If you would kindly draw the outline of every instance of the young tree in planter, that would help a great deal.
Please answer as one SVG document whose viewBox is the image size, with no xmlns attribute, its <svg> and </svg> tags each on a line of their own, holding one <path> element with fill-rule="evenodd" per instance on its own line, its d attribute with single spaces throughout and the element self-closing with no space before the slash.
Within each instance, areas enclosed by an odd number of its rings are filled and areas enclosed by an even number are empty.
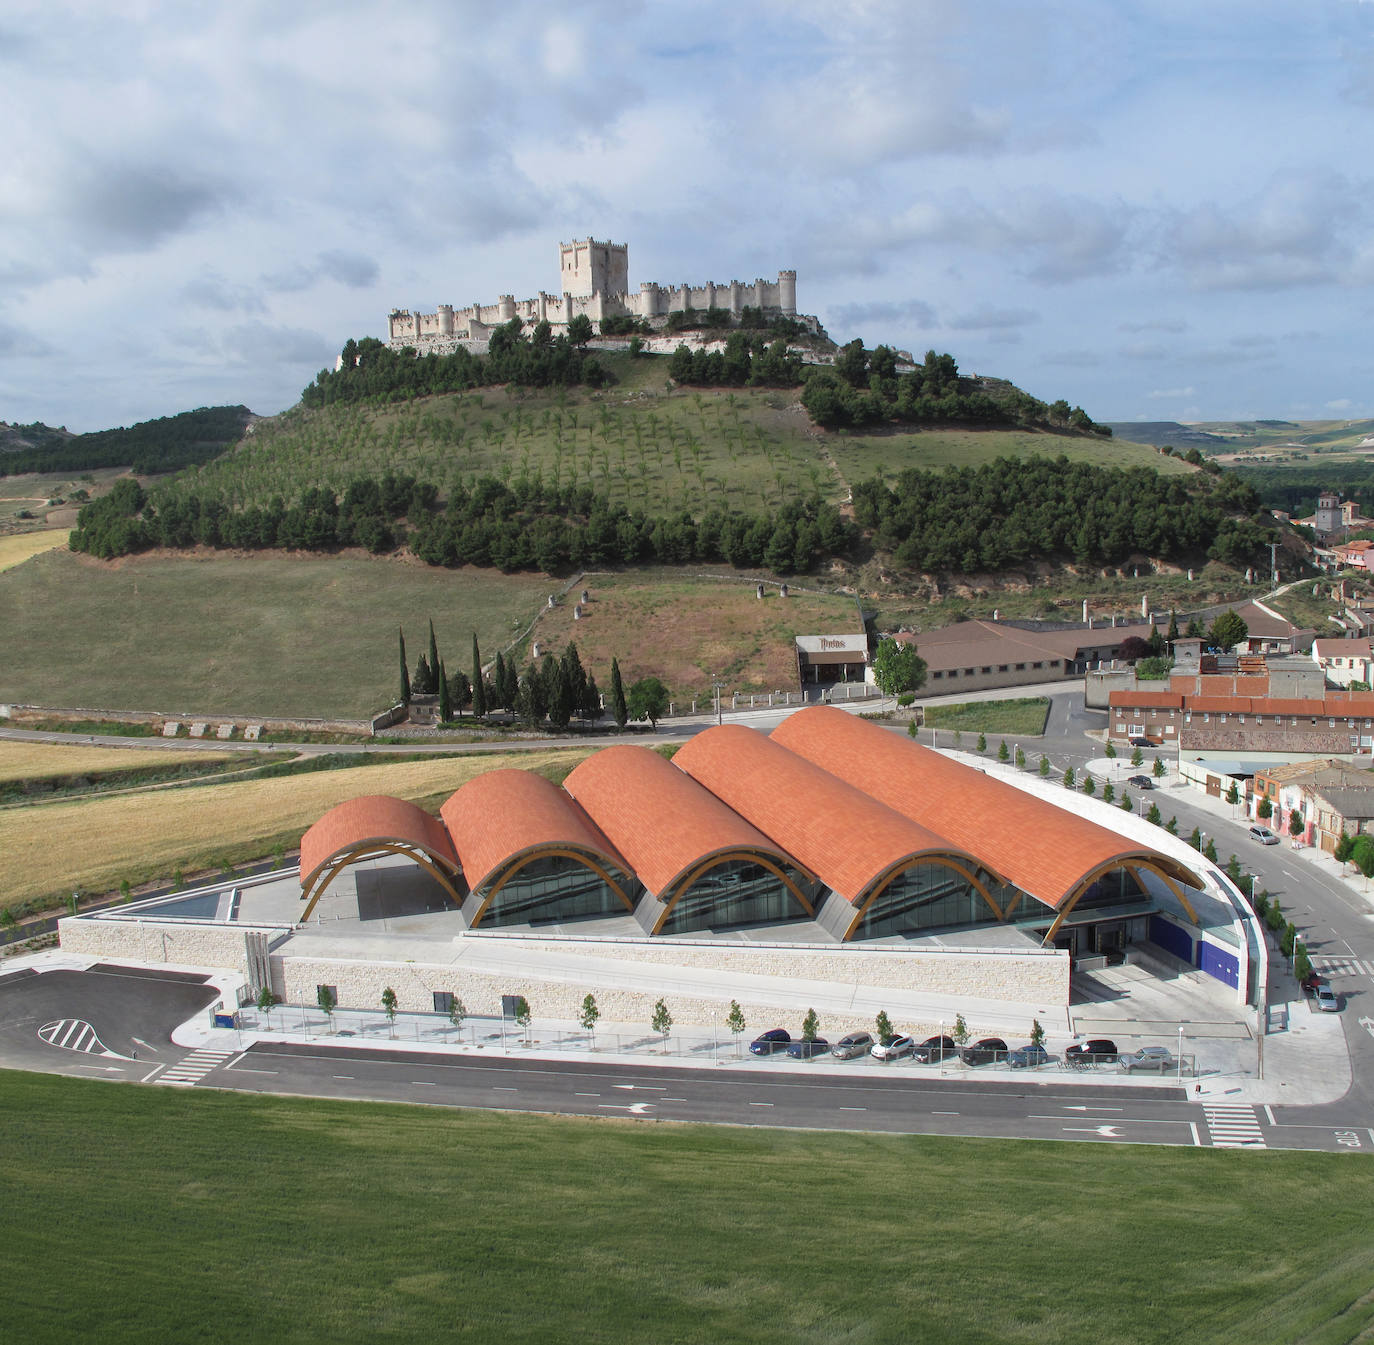
<svg viewBox="0 0 1374 1345">
<path fill-rule="evenodd" d="M 1115 747 L 1109 739 L 1105 746 L 1104 754 L 1107 759 L 1112 759 L 1116 758 L 1117 754 Z"/>
<path fill-rule="evenodd" d="M 260 990 L 255 1002 L 257 1009 L 267 1018 L 267 1026 L 270 1031 L 270 1016 L 276 1002 L 275 996 L 269 985 L 264 985 Z"/>
<path fill-rule="evenodd" d="M 1167 769 L 1162 758 L 1156 756 L 1152 769 L 1152 773 L 1155 779 L 1159 779 L 1165 776 Z"/>
<path fill-rule="evenodd" d="M 514 1017 L 517 1024 L 525 1035 L 525 1044 L 530 1045 L 530 1029 L 532 1021 L 532 1013 L 527 999 L 522 996 L 517 996 L 514 1008 Z"/>
<path fill-rule="evenodd" d="M 411 685 L 407 661 L 403 629 L 398 627 L 400 662 L 400 705 L 409 706 L 411 699 Z"/>
<path fill-rule="evenodd" d="M 986 734 L 980 731 L 977 741 L 977 749 L 979 753 L 986 751 L 987 743 Z"/>
<path fill-rule="evenodd" d="M 667 1045 L 673 1021 L 672 1016 L 664 1000 L 660 998 L 656 1003 L 651 1021 L 651 1029 L 660 1034 L 663 1042 L 663 1051 L 667 1053 Z"/>
<path fill-rule="evenodd" d="M 1033 1019 L 1032 1026 L 1029 1038 L 1032 1046 L 1043 1047 L 1045 1038 L 1045 1031 L 1038 1019 Z"/>
<path fill-rule="evenodd" d="M 1218 854 L 1213 837 L 1209 837 L 1202 852 L 1208 860 L 1214 864 L 1218 862 Z"/>
<path fill-rule="evenodd" d="M 1143 763 L 1144 758 L 1142 749 L 1138 746 L 1133 749 L 1130 760 L 1131 764 L 1134 768 L 1139 768 Z"/>
<path fill-rule="evenodd" d="M 1015 753 L 1015 764 L 1018 769 L 1025 769 L 1027 760 L 1025 751 L 1018 746 Z"/>
<path fill-rule="evenodd" d="M 1256 808 L 1256 816 L 1262 821 L 1268 821 L 1273 815 L 1273 806 L 1271 800 L 1266 796 L 1262 796 Z"/>
<path fill-rule="evenodd" d="M 1237 856 L 1231 853 L 1226 866 L 1226 872 L 1231 881 L 1239 887 L 1242 879 L 1242 873 L 1240 863 Z"/>
<path fill-rule="evenodd" d="M 1226 793 L 1225 798 L 1226 803 L 1233 806 L 1239 803 L 1239 790 L 1237 782 L 1233 779 L 1230 784 Z"/>
<path fill-rule="evenodd" d="M 1361 833 L 1355 837 L 1351 850 L 1351 861 L 1367 879 L 1374 875 L 1374 836 Z"/>
<path fill-rule="evenodd" d="M 381 994 L 381 1003 L 388 1020 L 390 1035 L 394 1038 L 394 1026 L 397 1009 L 397 997 L 393 987 L 387 986 Z"/>
<path fill-rule="evenodd" d="M 738 1002 L 732 999 L 725 1023 L 736 1043 L 736 1054 L 738 1055 L 740 1034 L 744 1032 L 746 1027 L 746 1021 L 745 1016 Z"/>
<path fill-rule="evenodd" d="M 1071 766 L 1065 768 L 1062 780 L 1063 786 L 1067 789 L 1072 789 L 1075 787 L 1076 779 L 1074 768 Z"/>
<path fill-rule="evenodd" d="M 317 1006 L 324 1012 L 332 1031 L 332 1016 L 336 1006 L 336 1000 L 333 992 L 328 985 L 319 985 L 317 989 Z"/>
<path fill-rule="evenodd" d="M 1304 831 L 1304 822 L 1301 812 L 1294 808 L 1290 813 L 1288 823 L 1289 835 L 1296 841 L 1301 837 Z"/>
<path fill-rule="evenodd" d="M 998 760 L 1005 763 L 1010 760 L 1010 751 L 1004 739 L 1000 741 L 998 752 Z"/>
<path fill-rule="evenodd" d="M 625 692 L 621 675 L 617 660 L 613 658 L 611 672 L 611 690 L 610 695 L 612 716 L 619 730 L 623 730 L 628 722 L 628 710 Z"/>
<path fill-rule="evenodd" d="M 1169 822 L 1165 824 L 1165 830 L 1176 837 L 1178 833 L 1178 822 L 1176 817 L 1171 816 Z"/>
<path fill-rule="evenodd" d="M 1115 802 L 1115 787 L 1109 780 L 1103 785 L 1102 798 L 1104 803 L 1111 804 Z"/>
<path fill-rule="evenodd" d="M 1093 776 L 1085 771 L 1085 773 L 1081 788 L 1084 794 L 1090 796 L 1094 795 L 1096 791 L 1096 784 Z"/>
<path fill-rule="evenodd" d="M 971 1033 L 961 1012 L 956 1017 L 955 1022 L 950 1034 L 956 1045 L 962 1048 L 967 1044 Z"/>
<path fill-rule="evenodd" d="M 592 1036 L 592 1049 L 595 1050 L 595 1026 L 601 1015 L 600 1011 L 592 994 L 588 993 L 583 1000 L 579 1020 L 580 1026 Z"/>
<path fill-rule="evenodd" d="M 802 1026 L 802 1039 L 806 1042 L 815 1041 L 819 1033 L 819 1019 L 813 1008 L 808 1008 Z"/>
<path fill-rule="evenodd" d="M 1194 850 L 1201 851 L 1202 847 L 1202 838 L 1200 828 L 1195 826 L 1188 838 L 1188 843 Z"/>
<path fill-rule="evenodd" d="M 1344 865 L 1350 862 L 1351 856 L 1353 851 L 1355 838 L 1348 835 L 1343 829 L 1334 852 L 1334 858 L 1343 865 L 1342 872 L 1344 872 Z"/>
<path fill-rule="evenodd" d="M 891 1022 L 885 1010 L 877 1014 L 875 1022 L 875 1034 L 881 1044 L 889 1041 L 896 1035 Z"/>
<path fill-rule="evenodd" d="M 1040 759 L 1038 770 L 1041 777 L 1047 779 L 1051 772 L 1050 762 L 1047 756 L 1042 755 Z"/>
<path fill-rule="evenodd" d="M 1162 821 L 1162 815 L 1157 805 L 1152 802 L 1146 816 L 1147 821 L 1155 825 L 1160 825 Z"/>
<path fill-rule="evenodd" d="M 466 1005 L 455 993 L 451 998 L 448 1012 L 449 1022 L 456 1032 L 460 1032 L 463 1023 L 467 1015 Z"/>
</svg>

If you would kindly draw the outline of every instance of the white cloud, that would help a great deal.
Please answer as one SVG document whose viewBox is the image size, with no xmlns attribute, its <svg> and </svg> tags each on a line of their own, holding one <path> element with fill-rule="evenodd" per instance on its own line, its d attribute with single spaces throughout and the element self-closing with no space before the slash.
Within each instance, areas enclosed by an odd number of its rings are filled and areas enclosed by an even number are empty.
<svg viewBox="0 0 1374 1345">
<path fill-rule="evenodd" d="M 1145 394 L 1148 398 L 1158 400 L 1173 400 L 1196 397 L 1196 391 L 1193 386 L 1179 388 L 1157 389 Z"/>
</svg>

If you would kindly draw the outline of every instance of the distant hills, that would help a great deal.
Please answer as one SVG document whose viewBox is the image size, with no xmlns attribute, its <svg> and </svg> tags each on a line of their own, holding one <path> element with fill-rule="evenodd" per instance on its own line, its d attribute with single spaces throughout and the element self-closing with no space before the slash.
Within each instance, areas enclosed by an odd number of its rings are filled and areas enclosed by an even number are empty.
<svg viewBox="0 0 1374 1345">
<path fill-rule="evenodd" d="M 1119 422 L 1110 426 L 1116 438 L 1158 447 L 1166 444 L 1185 449 L 1196 446 L 1203 453 L 1256 454 L 1255 461 L 1272 460 L 1275 464 L 1286 456 L 1300 461 L 1311 454 L 1368 453 L 1374 446 L 1374 420 L 1326 420 L 1297 422 L 1276 419 L 1206 422 L 1184 424 L 1177 422 Z"/>
<path fill-rule="evenodd" d="M 118 428 L 82 434 L 37 422 L 27 425 L 11 425 L 0 421 L 0 477 L 32 472 L 79 472 L 126 465 L 139 475 L 165 473 L 213 459 L 238 440 L 257 417 L 244 405 L 198 409 Z"/>
</svg>

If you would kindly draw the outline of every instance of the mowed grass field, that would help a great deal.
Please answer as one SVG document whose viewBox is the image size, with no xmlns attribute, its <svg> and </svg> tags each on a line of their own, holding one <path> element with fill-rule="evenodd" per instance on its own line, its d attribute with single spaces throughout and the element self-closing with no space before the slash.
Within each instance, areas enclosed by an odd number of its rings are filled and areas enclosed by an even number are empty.
<svg viewBox="0 0 1374 1345">
<path fill-rule="evenodd" d="M 99 776 L 111 773 L 174 766 L 189 766 L 213 764 L 228 760 L 230 755 L 225 753 L 160 750 L 149 748 L 127 749 L 91 746 L 82 744 L 62 745 L 15 741 L 0 741 L 0 784 L 21 781 L 39 782 L 77 775 Z"/>
<path fill-rule="evenodd" d="M 611 659 L 618 659 L 625 685 L 648 675 L 660 677 L 677 701 L 711 694 L 712 679 L 719 674 L 728 691 L 796 690 L 797 670 L 794 640 L 797 635 L 858 633 L 864 627 L 853 597 L 795 592 L 783 599 L 775 582 L 769 582 L 760 601 L 753 581 L 695 579 L 670 569 L 589 575 L 560 607 L 542 614 L 532 636 L 545 651 L 560 652 L 569 640 L 576 641 L 581 661 L 596 677 L 601 691 L 608 692 Z M 592 596 L 581 620 L 573 620 L 573 604 L 584 586 Z M 528 658 L 529 641 L 520 654 Z"/>
<path fill-rule="evenodd" d="M 132 884 L 169 878 L 177 868 L 192 871 L 267 855 L 278 842 L 288 849 L 298 845 L 301 835 L 333 805 L 359 795 L 386 794 L 411 800 L 434 811 L 458 786 L 486 771 L 506 766 L 546 772 L 559 781 L 590 749 L 466 755 L 351 768 L 259 780 L 235 781 L 49 803 L 42 806 L 0 810 L 0 852 L 7 860 L 0 881 L 0 905 L 81 891 L 113 891 L 125 878 Z"/>
<path fill-rule="evenodd" d="M 0 536 L 0 572 L 6 571 L 44 552 L 66 546 L 70 530 L 58 528 L 31 532 L 17 533 Z"/>
<path fill-rule="evenodd" d="M 0 658 L 0 702 L 240 716 L 366 717 L 394 703 L 399 685 L 398 627 L 405 626 L 410 667 L 426 649 L 430 617 L 449 667 L 469 667 L 473 630 L 489 656 L 526 626 L 554 586 L 545 576 L 436 568 L 395 560 L 329 556 L 147 555 L 106 563 L 55 550 L 0 574 L 0 628 L 5 634 L 4 658 Z"/>
<path fill-rule="evenodd" d="M 0 1074 L 1 1194 L 6 1212 L 5 1332 L 13 1341 L 295 1341 L 654 1342 L 658 1345 L 963 1342 L 1053 1342 L 1122 1345 L 1361 1341 L 1374 1323 L 1367 1210 L 1374 1195 L 1374 1164 L 1346 1155 L 1068 1145 L 594 1121 L 168 1089 L 4 1072 Z"/>
</svg>

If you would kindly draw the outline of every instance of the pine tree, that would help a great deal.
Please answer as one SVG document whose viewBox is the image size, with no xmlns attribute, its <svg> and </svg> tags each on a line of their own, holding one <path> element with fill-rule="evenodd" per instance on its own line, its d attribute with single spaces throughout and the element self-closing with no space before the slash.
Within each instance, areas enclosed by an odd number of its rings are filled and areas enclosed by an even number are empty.
<svg viewBox="0 0 1374 1345">
<path fill-rule="evenodd" d="M 482 666 L 477 637 L 474 631 L 472 638 L 472 655 L 473 663 L 472 682 L 473 714 L 475 718 L 484 718 L 488 711 L 485 692 L 485 682 L 483 677 Z"/>
<path fill-rule="evenodd" d="M 622 679 L 617 660 L 613 658 L 611 673 L 611 711 L 619 730 L 623 730 L 628 722 L 628 709 Z"/>
<path fill-rule="evenodd" d="M 407 661 L 403 629 L 398 627 L 400 662 L 400 705 L 409 706 L 411 699 L 411 687 Z"/>
</svg>

